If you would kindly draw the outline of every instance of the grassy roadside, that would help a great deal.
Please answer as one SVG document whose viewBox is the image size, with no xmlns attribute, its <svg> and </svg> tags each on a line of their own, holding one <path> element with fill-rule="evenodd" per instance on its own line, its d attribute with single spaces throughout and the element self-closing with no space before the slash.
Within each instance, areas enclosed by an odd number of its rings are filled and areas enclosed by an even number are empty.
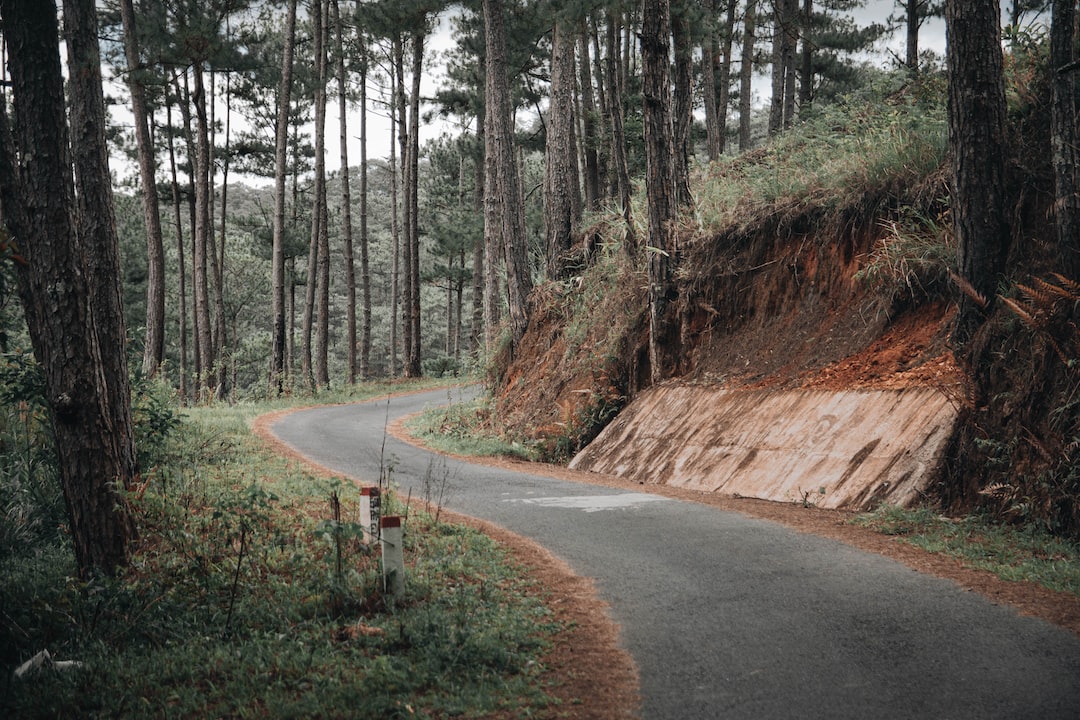
<svg viewBox="0 0 1080 720">
<path fill-rule="evenodd" d="M 361 546 L 356 520 L 359 492 L 345 480 L 318 478 L 267 452 L 249 430 L 251 419 L 282 404 L 191 409 L 157 452 L 159 461 L 143 489 L 129 498 L 138 512 L 141 538 L 131 567 L 120 579 L 78 583 L 66 543 L 40 544 L 29 553 L 5 553 L 0 559 L 0 668 L 0 717 L 340 717 L 483 716 L 512 710 L 515 717 L 537 714 L 554 702 L 542 687 L 540 658 L 557 626 L 530 580 L 497 544 L 476 530 L 441 522 L 390 497 L 389 511 L 406 515 L 407 596 L 396 603 L 381 593 L 378 554 Z M 81 662 L 81 667 L 61 672 L 48 669 L 15 680 L 12 669 L 44 648 L 57 660 Z M 361 400 L 356 393 L 317 402 Z M 385 387 L 371 387 L 368 396 L 384 393 Z"/>
<path fill-rule="evenodd" d="M 982 517 L 946 518 L 929 508 L 904 509 L 893 506 L 883 506 L 874 512 L 859 514 L 850 522 L 885 535 L 894 536 L 927 552 L 944 554 L 959 560 L 968 568 L 987 571 L 1006 581 L 1030 581 L 1051 590 L 1068 593 L 1080 598 L 1080 544 L 1055 537 L 1039 527 L 1006 525 Z M 491 435 L 484 417 L 487 410 L 483 400 L 470 404 L 461 404 L 448 408 L 434 408 L 407 421 L 407 428 L 428 445 L 441 451 L 474 456 L 508 456 L 526 460 L 534 459 L 527 448 L 519 443 Z"/>
</svg>

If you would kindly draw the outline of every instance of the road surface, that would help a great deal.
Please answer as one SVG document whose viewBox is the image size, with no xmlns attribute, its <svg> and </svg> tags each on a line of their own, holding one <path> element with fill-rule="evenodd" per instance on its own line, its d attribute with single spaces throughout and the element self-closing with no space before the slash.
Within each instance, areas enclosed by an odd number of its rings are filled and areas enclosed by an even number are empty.
<svg viewBox="0 0 1080 720">
<path fill-rule="evenodd" d="M 385 432 L 388 421 L 432 405 L 462 401 L 465 390 L 445 390 L 367 403 L 310 409 L 284 416 L 270 428 L 278 438 L 309 458 L 340 473 L 374 483 L 382 467 L 392 467 L 392 478 L 403 493 L 419 498 L 445 487 L 444 507 L 495 523 L 540 543 L 594 581 L 621 629 L 621 641 L 640 668 L 642 717 L 648 720 L 815 718 L 993 718 L 1080 719 L 1080 639 L 1044 621 L 1021 616 L 945 580 L 922 575 L 894 561 L 772 523 L 656 495 L 554 479 L 448 460 L 396 440 Z"/>
</svg>

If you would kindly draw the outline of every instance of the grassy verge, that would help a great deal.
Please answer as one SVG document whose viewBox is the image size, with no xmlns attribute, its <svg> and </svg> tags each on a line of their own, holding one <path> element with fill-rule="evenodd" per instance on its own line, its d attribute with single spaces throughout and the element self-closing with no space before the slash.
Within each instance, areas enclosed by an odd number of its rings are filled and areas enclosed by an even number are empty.
<svg viewBox="0 0 1080 720">
<path fill-rule="evenodd" d="M 904 509 L 893 506 L 884 506 L 874 512 L 860 515 L 852 522 L 882 533 L 900 537 L 904 541 L 929 552 L 945 554 L 958 559 L 967 567 L 988 571 L 1007 581 L 1031 581 L 1053 590 L 1080 596 L 1080 545 L 1052 535 L 1034 526 L 1022 527 L 998 524 L 979 517 L 947 518 L 928 508 Z"/>
<path fill-rule="evenodd" d="M 406 420 L 405 426 L 414 436 L 423 440 L 429 447 L 444 452 L 466 456 L 487 457 L 507 457 L 530 461 L 538 460 L 538 453 L 533 449 L 517 441 L 495 433 L 490 424 L 490 397 L 481 397 L 467 402 L 451 403 L 443 407 L 432 408 Z"/>
<path fill-rule="evenodd" d="M 381 589 L 378 554 L 361 545 L 357 524 L 358 491 L 347 481 L 314 477 L 264 450 L 248 429 L 249 421 L 269 405 L 192 409 L 172 434 L 144 490 L 130 497 L 139 514 L 140 540 L 132 565 L 118 580 L 76 581 L 69 548 L 60 542 L 0 557 L 0 669 L 0 717 L 335 717 L 484 716 L 501 711 L 530 716 L 553 702 L 542 688 L 540 658 L 557 628 L 526 575 L 494 542 L 475 530 L 439 522 L 390 498 L 389 511 L 406 515 L 407 590 L 401 602 L 385 597 Z M 57 660 L 79 660 L 81 667 L 61 672 L 47 669 L 17 680 L 11 670 L 44 648 Z"/>
</svg>

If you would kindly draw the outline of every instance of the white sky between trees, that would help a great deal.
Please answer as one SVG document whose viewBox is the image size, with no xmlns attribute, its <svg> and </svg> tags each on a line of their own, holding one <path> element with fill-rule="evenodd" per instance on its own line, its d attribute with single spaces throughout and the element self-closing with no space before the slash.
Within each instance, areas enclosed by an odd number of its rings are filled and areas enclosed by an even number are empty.
<svg viewBox="0 0 1080 720">
<path fill-rule="evenodd" d="M 455 47 L 451 19 L 454 9 L 440 15 L 435 21 L 425 49 L 425 66 L 421 86 L 422 97 L 431 98 L 445 83 L 445 67 L 441 58 Z M 389 158 L 392 139 L 386 108 L 378 101 L 381 91 L 369 77 L 367 131 L 369 160 Z M 339 111 L 335 87 L 329 87 L 326 134 L 326 165 L 328 173 L 340 169 L 340 149 L 338 123 Z M 109 106 L 112 121 L 127 128 L 131 128 L 132 120 L 127 101 L 127 89 L 120 78 L 114 78 L 110 69 L 106 69 L 106 95 L 121 99 L 122 103 Z M 881 67 L 894 66 L 898 57 L 904 57 L 904 36 L 902 30 L 878 42 L 873 53 L 864 59 Z M 866 6 L 850 13 L 860 27 L 875 22 L 884 23 L 888 16 L 899 12 L 893 0 L 869 0 Z M 920 32 L 920 49 L 929 49 L 944 57 L 945 47 L 944 21 L 938 17 L 926 21 Z M 455 137 L 464 129 L 436 113 L 433 122 L 420 126 L 420 144 L 446 133 Z M 352 105 L 349 111 L 349 127 L 348 152 L 350 165 L 356 166 L 360 160 L 359 111 Z M 114 178 L 127 183 L 137 176 L 137 164 L 115 153 L 110 163 Z M 754 87 L 754 104 L 759 107 L 768 101 L 770 93 L 769 69 L 766 65 L 756 76 Z M 272 179 L 240 174 L 232 170 L 229 181 L 256 186 L 272 185 Z M 221 122 L 225 116 L 224 100 L 218 97 L 215 116 Z M 231 120 L 233 132 L 241 129 L 244 119 L 234 112 Z M 531 119 L 531 113 L 518 118 L 519 126 Z M 421 105 L 421 114 L 434 108 Z M 308 126 L 307 131 L 313 138 L 313 126 Z"/>
</svg>

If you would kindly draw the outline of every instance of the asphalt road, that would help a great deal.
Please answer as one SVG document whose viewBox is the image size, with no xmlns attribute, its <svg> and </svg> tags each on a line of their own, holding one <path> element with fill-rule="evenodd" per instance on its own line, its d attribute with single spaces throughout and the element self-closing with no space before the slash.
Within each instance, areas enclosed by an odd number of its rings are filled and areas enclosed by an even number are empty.
<svg viewBox="0 0 1080 720">
<path fill-rule="evenodd" d="M 899 563 L 769 522 L 654 495 L 564 481 L 447 460 L 398 441 L 384 433 L 388 420 L 437 404 L 461 401 L 464 390 L 443 391 L 369 403 L 311 409 L 287 415 L 271 427 L 275 435 L 307 457 L 351 477 L 375 483 L 381 466 L 390 466 L 402 493 L 421 498 L 443 486 L 448 509 L 493 522 L 543 544 L 583 575 L 592 577 L 621 629 L 621 641 L 640 667 L 643 718 L 679 720 L 698 718 L 945 718 L 1080 719 L 1080 639 L 1048 623 L 1016 614 L 948 581 L 919 574 Z"/>
</svg>

